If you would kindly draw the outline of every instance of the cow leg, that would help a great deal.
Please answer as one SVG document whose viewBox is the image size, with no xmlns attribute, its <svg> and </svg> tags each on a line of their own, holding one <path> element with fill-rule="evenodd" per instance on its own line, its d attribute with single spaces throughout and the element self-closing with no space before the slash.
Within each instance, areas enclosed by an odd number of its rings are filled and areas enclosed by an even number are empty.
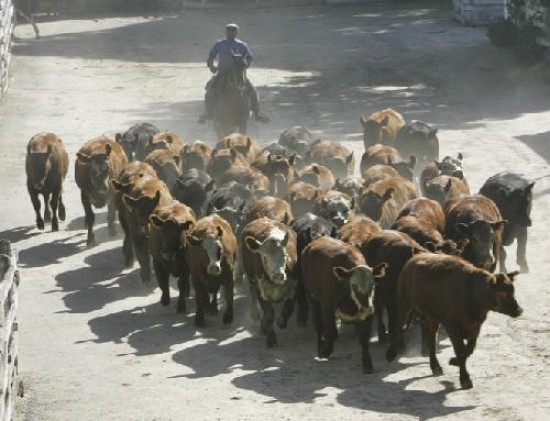
<svg viewBox="0 0 550 421">
<path fill-rule="evenodd" d="M 277 319 L 277 326 L 282 329 L 286 328 L 288 321 L 292 314 L 294 310 L 295 302 L 295 297 L 288 299 L 284 301 L 282 309 L 280 314 L 278 318 Z"/>
<path fill-rule="evenodd" d="M 318 356 L 320 356 L 322 351 L 321 351 L 323 343 L 323 329 L 322 314 L 321 307 L 320 303 L 312 299 L 310 301 L 310 306 L 312 311 L 312 315 L 314 326 L 316 330 L 318 338 L 317 349 Z"/>
<path fill-rule="evenodd" d="M 474 351 L 479 333 L 479 329 L 475 330 L 472 334 L 467 340 L 465 350 L 466 348 L 466 356 L 469 357 L 473 352 Z M 455 366 L 459 366 L 459 363 L 457 357 L 453 357 L 449 360 L 449 364 Z"/>
<path fill-rule="evenodd" d="M 375 295 L 374 303 L 375 311 L 375 315 L 377 322 L 377 330 L 378 340 L 381 345 L 387 342 L 386 327 L 384 323 L 384 306 L 379 298 Z"/>
<path fill-rule="evenodd" d="M 209 304 L 208 311 L 210 315 L 217 315 L 218 313 L 218 291 L 214 291 L 216 292 L 212 293 L 212 297 L 210 301 L 209 299 Z"/>
<path fill-rule="evenodd" d="M 186 300 L 189 296 L 190 290 L 190 284 L 189 280 L 190 276 L 190 272 L 186 262 L 185 262 L 185 258 L 183 255 L 178 258 L 181 259 L 186 263 L 184 263 L 181 267 L 177 274 L 178 282 L 178 291 L 179 293 L 177 305 L 177 314 L 187 314 Z"/>
<path fill-rule="evenodd" d="M 51 222 L 52 218 L 50 206 L 50 194 L 48 193 L 43 193 L 44 203 L 44 221 L 47 222 Z"/>
<path fill-rule="evenodd" d="M 455 352 L 456 357 L 460 372 L 460 384 L 463 389 L 471 389 L 473 386 L 470 376 L 466 368 L 467 353 L 467 349 L 464 343 L 464 339 L 462 334 L 460 334 L 458 329 L 447 329 L 450 338 Z"/>
<path fill-rule="evenodd" d="M 260 304 L 263 314 L 261 322 L 261 333 L 267 336 L 266 343 L 269 348 L 276 346 L 277 344 L 276 334 L 274 328 L 275 312 L 272 303 L 266 301 L 260 296 L 258 296 L 258 300 Z"/>
<path fill-rule="evenodd" d="M 517 262 L 520 267 L 520 271 L 523 273 L 529 273 L 529 267 L 526 258 L 526 249 L 528 234 L 528 227 L 517 227 Z"/>
<path fill-rule="evenodd" d="M 58 209 L 58 205 L 60 196 L 60 192 L 58 191 L 54 191 L 51 198 L 50 202 L 52 213 L 52 231 L 57 231 L 59 230 Z"/>
<path fill-rule="evenodd" d="M 234 297 L 233 282 L 232 273 L 230 273 L 227 280 L 224 284 L 224 295 L 226 303 L 226 309 L 223 316 L 223 323 L 228 324 L 232 323 L 233 319 L 233 303 Z"/>
<path fill-rule="evenodd" d="M 206 326 L 205 317 L 205 311 L 208 310 L 209 304 L 209 298 L 208 293 L 203 283 L 199 280 L 193 279 L 193 283 L 195 291 L 196 304 L 195 325 L 197 327 L 201 327 L 201 328 Z"/>
<path fill-rule="evenodd" d="M 430 367 L 434 376 L 439 376 L 443 374 L 443 371 L 437 358 L 436 351 L 437 353 L 437 342 L 439 327 L 439 323 L 436 322 L 425 317 L 422 324 L 423 340 L 428 348 L 429 355 Z"/>
<path fill-rule="evenodd" d="M 124 268 L 132 268 L 134 261 L 134 253 L 130 231 L 129 227 L 126 220 L 124 216 L 124 210 L 119 213 L 119 221 L 121 226 L 124 233 L 124 237 L 123 242 L 122 249 L 124 261 Z"/>
<path fill-rule="evenodd" d="M 37 192 L 34 190 L 30 188 L 28 188 L 29 194 L 35 211 L 36 219 L 36 225 L 38 229 L 43 230 L 44 228 L 44 221 L 41 214 L 41 204 L 40 199 Z"/>
<path fill-rule="evenodd" d="M 117 231 L 116 230 L 115 222 L 116 216 L 116 208 L 115 201 L 114 197 L 111 197 L 108 202 L 107 205 L 107 214 L 108 232 L 110 237 L 116 236 Z"/>
<path fill-rule="evenodd" d="M 499 269 L 501 273 L 507 273 L 505 263 L 507 255 L 504 245 L 502 245 L 500 246 L 499 255 Z"/>
<path fill-rule="evenodd" d="M 369 350 L 369 346 L 372 326 L 372 317 L 370 317 L 365 320 L 361 322 L 355 324 L 358 333 L 361 346 L 362 350 L 362 370 L 364 374 L 369 374 L 373 373 L 373 368 L 372 361 Z"/>
<path fill-rule="evenodd" d="M 58 212 L 59 220 L 64 221 L 65 221 L 66 217 L 66 211 L 63 200 L 63 196 L 61 192 L 60 191 L 58 202 Z"/>
<path fill-rule="evenodd" d="M 95 235 L 93 230 L 93 226 L 95 222 L 95 215 L 92 209 L 91 204 L 87 195 L 83 190 L 81 193 L 81 201 L 84 208 L 85 214 L 85 223 L 88 231 L 87 240 L 87 246 L 91 247 L 96 245 Z"/>
<path fill-rule="evenodd" d="M 169 277 L 169 272 L 166 267 L 164 263 L 155 259 L 153 262 L 153 265 L 158 284 L 161 291 L 161 297 L 160 302 L 162 306 L 168 306 L 170 303 Z"/>
<path fill-rule="evenodd" d="M 250 293 L 250 303 L 249 314 L 251 318 L 253 321 L 257 321 L 260 319 L 261 315 L 259 305 L 257 288 L 253 285 L 251 283 L 249 287 Z"/>
<path fill-rule="evenodd" d="M 297 322 L 298 326 L 304 327 L 307 323 L 309 310 L 309 306 L 306 292 L 301 278 L 298 282 L 296 294 L 296 298 L 298 306 L 297 313 Z"/>
<path fill-rule="evenodd" d="M 135 253 L 140 266 L 140 274 L 141 280 L 145 283 L 150 282 L 151 274 L 150 262 L 150 258 L 147 239 L 146 239 L 141 236 L 137 236 L 132 242 Z"/>
<path fill-rule="evenodd" d="M 336 322 L 334 311 L 332 307 L 321 306 L 322 318 L 323 325 L 324 331 L 324 340 L 319 354 L 319 358 L 329 358 L 333 351 L 335 341 L 338 335 L 337 331 Z"/>
</svg>

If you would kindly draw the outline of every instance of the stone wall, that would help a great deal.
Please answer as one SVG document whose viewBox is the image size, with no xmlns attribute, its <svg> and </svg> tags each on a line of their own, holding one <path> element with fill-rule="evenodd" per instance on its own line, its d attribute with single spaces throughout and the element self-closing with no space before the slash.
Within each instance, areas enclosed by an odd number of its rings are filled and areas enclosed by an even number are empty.
<svg viewBox="0 0 550 421">
<path fill-rule="evenodd" d="M 486 25 L 506 18 L 506 0 L 453 0 L 453 14 L 455 19 L 463 25 L 471 25 L 471 26 Z"/>
<path fill-rule="evenodd" d="M 0 97 L 8 86 L 9 78 L 9 66 L 11 54 L 11 49 L 13 37 L 13 32 L 15 20 L 14 13 L 14 8 L 12 0 L 0 0 Z"/>
</svg>

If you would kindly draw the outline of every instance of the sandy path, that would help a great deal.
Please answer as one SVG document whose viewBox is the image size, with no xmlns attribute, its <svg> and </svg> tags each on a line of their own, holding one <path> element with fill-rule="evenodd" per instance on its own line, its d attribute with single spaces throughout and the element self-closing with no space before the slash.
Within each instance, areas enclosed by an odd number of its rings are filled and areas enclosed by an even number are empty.
<svg viewBox="0 0 550 421">
<path fill-rule="evenodd" d="M 42 23 L 42 40 L 35 41 L 27 26 L 18 27 L 11 88 L 0 104 L 0 141 L 3 164 L 0 168 L 0 194 L 4 217 L 0 221 L 0 235 L 18 243 L 22 268 L 20 331 L 20 367 L 26 390 L 25 398 L 18 401 L 18 420 L 34 420 L 329 419 L 431 419 L 546 420 L 549 412 L 550 316 L 548 310 L 550 290 L 546 275 L 550 266 L 547 219 L 550 179 L 539 180 L 535 189 L 534 224 L 528 246 L 531 273 L 517 281 L 517 297 L 526 310 L 524 316 L 514 321 L 492 313 L 469 365 L 475 389 L 459 391 L 457 370 L 445 364 L 452 352 L 448 340 L 440 345 L 445 376 L 432 378 L 426 359 L 412 356 L 389 366 L 383 359 L 383 349 L 373 344 L 376 375 L 361 376 L 359 350 L 352 328 L 344 327 L 331 362 L 316 362 L 314 329 L 290 327 L 279 335 L 280 348 L 268 350 L 247 317 L 247 297 L 236 300 L 236 319 L 232 327 L 223 327 L 219 318 L 210 318 L 208 328 L 198 332 L 192 326 L 192 312 L 186 317 L 175 315 L 175 307 L 163 308 L 157 302 L 160 292 L 139 282 L 137 270 L 121 272 L 120 238 L 108 239 L 103 211 L 98 224 L 99 247 L 86 250 L 82 211 L 72 169 L 66 185 L 67 220 L 59 233 L 39 233 L 31 226 L 34 218 L 24 181 L 25 142 L 37 131 L 56 131 L 66 142 L 71 159 L 82 142 L 100 133 L 115 133 L 142 119 L 181 133 L 185 137 L 214 141 L 212 129 L 195 124 L 208 74 L 203 65 L 204 55 L 226 21 L 238 21 L 256 56 L 256 65 L 250 73 L 274 122 L 250 130 L 265 143 L 275 140 L 283 128 L 302 123 L 327 138 L 341 139 L 362 154 L 358 115 L 391 105 L 403 111 L 408 119 L 419 118 L 439 125 L 443 154 L 463 153 L 471 186 L 476 191 L 487 177 L 506 168 L 533 176 L 550 174 L 550 113 L 547 101 L 549 88 L 515 67 L 509 55 L 488 45 L 482 29 L 457 27 L 438 3 L 425 3 L 410 9 L 388 6 L 271 8 L 240 12 L 234 10 L 196 11 L 160 18 L 110 18 Z"/>
</svg>

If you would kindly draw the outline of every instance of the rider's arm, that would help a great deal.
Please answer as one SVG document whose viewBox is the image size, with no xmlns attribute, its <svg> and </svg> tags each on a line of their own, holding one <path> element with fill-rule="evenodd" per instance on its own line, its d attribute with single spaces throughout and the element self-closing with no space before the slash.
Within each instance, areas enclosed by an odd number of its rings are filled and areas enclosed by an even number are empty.
<svg viewBox="0 0 550 421">
<path fill-rule="evenodd" d="M 248 67 L 252 64 L 253 58 L 252 52 L 246 43 L 243 43 L 244 50 L 244 54 L 243 54 L 246 60 Z"/>
<path fill-rule="evenodd" d="M 210 69 L 211 68 L 214 66 L 214 61 L 216 57 L 218 54 L 218 48 L 219 44 L 220 43 L 216 42 L 211 49 L 208 56 L 207 61 L 207 65 Z"/>
</svg>

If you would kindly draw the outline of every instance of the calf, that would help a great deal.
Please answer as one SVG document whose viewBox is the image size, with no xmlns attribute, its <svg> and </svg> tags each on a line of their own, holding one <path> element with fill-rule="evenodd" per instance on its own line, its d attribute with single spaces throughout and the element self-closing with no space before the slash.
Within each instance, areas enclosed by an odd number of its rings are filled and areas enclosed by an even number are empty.
<svg viewBox="0 0 550 421">
<path fill-rule="evenodd" d="M 402 269 L 410 258 L 416 254 L 428 251 L 422 247 L 408 235 L 397 231 L 388 230 L 384 230 L 373 236 L 361 246 L 361 251 L 366 260 L 369 265 L 374 266 L 383 263 L 387 263 L 387 268 L 384 283 L 377 287 L 375 304 L 376 310 L 378 338 L 380 343 L 387 342 L 387 336 L 386 327 L 384 321 L 384 309 L 387 314 L 388 324 L 388 330 L 390 334 L 395 331 L 395 322 L 398 303 L 396 294 L 398 278 Z"/>
<path fill-rule="evenodd" d="M 339 142 L 318 139 L 312 143 L 309 150 L 306 155 L 306 161 L 319 164 L 329 168 L 336 177 L 343 177 L 354 174 L 355 162 L 354 153 L 342 144 Z"/>
<path fill-rule="evenodd" d="M 331 171 L 327 167 L 317 164 L 310 164 L 305 167 L 301 170 L 296 173 L 296 181 L 301 181 L 315 186 L 319 188 L 324 191 L 328 191 L 333 189 L 335 185 L 335 178 Z"/>
<path fill-rule="evenodd" d="M 210 160 L 212 152 L 212 148 L 211 148 L 203 142 L 198 140 L 196 140 L 189 144 L 184 145 L 180 152 L 181 169 L 186 170 L 194 168 L 205 172 Z"/>
<path fill-rule="evenodd" d="M 399 175 L 396 170 L 392 167 L 385 164 L 377 164 L 370 167 L 365 170 L 362 174 L 364 180 L 363 187 L 367 187 L 375 182 L 383 179 L 395 177 Z"/>
<path fill-rule="evenodd" d="M 81 191 L 81 200 L 85 213 L 85 221 L 88 232 L 87 237 L 87 245 L 92 246 L 96 244 L 93 228 L 95 217 L 92 207 L 101 208 L 107 206 L 107 216 L 109 232 L 112 236 L 116 234 L 115 226 L 116 206 L 114 199 L 114 191 L 109 183 L 109 179 L 114 178 L 120 174 L 128 160 L 121 146 L 114 140 L 105 136 L 101 136 L 88 141 L 78 150 L 75 165 L 75 181 Z"/>
<path fill-rule="evenodd" d="M 236 182 L 251 189 L 256 199 L 268 195 L 271 190 L 271 184 L 269 179 L 259 170 L 255 168 L 232 167 L 216 179 L 216 185 L 221 186 L 230 182 Z"/>
<path fill-rule="evenodd" d="M 122 185 L 115 180 L 112 181 L 112 186 L 122 193 L 122 204 L 125 209 L 120 211 L 120 217 L 125 221 L 124 225 L 128 228 L 128 232 L 124 233 L 130 237 L 133 251 L 140 265 L 140 277 L 144 283 L 149 282 L 151 274 L 149 241 L 150 216 L 154 213 L 157 208 L 161 208 L 172 204 L 173 199 L 168 188 L 165 183 L 156 178 L 150 178 L 129 187 Z M 130 256 L 125 256 L 126 261 L 129 261 Z"/>
<path fill-rule="evenodd" d="M 168 187 L 172 189 L 178 177 L 181 173 L 180 168 L 180 156 L 171 149 L 157 149 L 159 150 L 154 150 L 147 155 L 145 162 L 151 166 L 155 171 L 159 179 L 160 179 L 166 183 Z"/>
<path fill-rule="evenodd" d="M 361 116 L 360 120 L 363 130 L 363 139 L 365 150 L 366 150 L 371 146 L 377 144 L 383 144 L 393 146 L 399 131 L 405 125 L 405 121 L 402 115 L 398 112 L 390 108 L 373 113 L 367 119 L 366 116 Z"/>
<path fill-rule="evenodd" d="M 118 132 L 115 137 L 116 141 L 123 149 L 129 161 L 140 160 L 138 161 L 143 161 L 147 155 L 146 150 L 147 145 L 160 130 L 155 126 L 149 123 L 138 123 L 129 128 L 127 131 L 122 134 Z"/>
<path fill-rule="evenodd" d="M 312 213 L 307 213 L 294 220 L 291 224 L 291 228 L 296 232 L 297 238 L 297 263 L 296 272 L 298 275 L 298 282 L 296 294 L 296 298 L 298 306 L 297 321 L 299 326 L 305 326 L 308 318 L 309 306 L 301 274 L 301 255 L 306 246 L 315 239 L 322 236 L 328 236 L 336 238 L 337 234 L 337 227 L 331 222 Z"/>
<path fill-rule="evenodd" d="M 144 162 L 138 161 L 133 161 L 127 163 L 123 168 L 117 179 L 120 183 L 127 184 L 134 184 L 138 179 L 148 177 L 157 177 L 157 173 L 152 166 Z"/>
<path fill-rule="evenodd" d="M 481 195 L 476 195 L 459 199 L 450 207 L 447 213 L 446 235 L 457 242 L 465 238 L 469 241 L 462 256 L 476 266 L 493 272 L 496 268 L 502 246 L 502 235 L 506 221 L 503 220 L 499 210 L 492 200 Z"/>
<path fill-rule="evenodd" d="M 456 158 L 449 156 L 445 156 L 441 162 L 434 160 L 433 162 L 426 165 L 420 176 L 420 185 L 422 189 L 427 182 L 428 181 L 440 175 L 452 176 L 464 180 L 463 161 L 463 156 L 460 152 Z M 424 190 L 423 193 L 425 195 Z"/>
<path fill-rule="evenodd" d="M 302 182 L 295 182 L 289 188 L 287 194 L 284 199 L 290 204 L 294 217 L 298 217 L 312 211 L 315 204 L 315 200 L 321 195 L 320 189 L 308 183 Z"/>
<path fill-rule="evenodd" d="M 257 140 L 245 135 L 238 133 L 233 133 L 221 139 L 216 146 L 216 149 L 233 148 L 243 156 L 247 161 L 247 162 L 252 163 L 260 153 L 260 145 Z"/>
<path fill-rule="evenodd" d="M 313 318 L 318 337 L 317 346 L 318 358 L 329 358 L 332 353 L 337 334 L 336 318 L 356 324 L 362 349 L 362 368 L 364 373 L 372 373 L 373 369 L 369 349 L 372 318 L 374 311 L 373 301 L 375 286 L 379 278 L 384 277 L 385 263 L 372 269 L 368 266 L 359 250 L 353 246 L 333 238 L 323 236 L 312 241 L 303 251 L 301 272 L 307 294 L 309 295 Z"/>
<path fill-rule="evenodd" d="M 273 326 L 275 318 L 273 304 L 282 301 L 283 307 L 280 315 L 277 319 L 278 328 L 285 328 L 293 311 L 297 284 L 297 280 L 295 270 L 297 258 L 296 245 L 296 234 L 284 224 L 267 218 L 263 218 L 252 221 L 243 228 L 241 248 L 244 272 L 250 283 L 251 291 L 251 312 L 257 311 L 259 304 L 263 314 L 261 322 L 261 332 L 267 336 L 267 346 L 271 347 L 277 344 L 276 334 Z"/>
<path fill-rule="evenodd" d="M 159 132 L 154 135 L 147 143 L 145 150 L 145 156 L 149 155 L 153 151 L 161 149 L 169 149 L 175 154 L 179 155 L 180 152 L 184 145 L 184 141 L 180 136 L 175 133 L 171 132 Z"/>
<path fill-rule="evenodd" d="M 438 202 L 445 209 L 446 209 L 459 198 L 470 195 L 470 190 L 468 185 L 465 181 L 453 176 L 441 175 L 425 182 L 423 189 L 425 196 Z"/>
<path fill-rule="evenodd" d="M 267 177 L 271 180 L 271 194 L 278 197 L 283 197 L 287 192 L 287 188 L 294 180 L 294 173 L 295 155 L 288 156 L 270 153 L 261 153 L 252 164 L 252 166 L 258 169 Z"/>
<path fill-rule="evenodd" d="M 340 227 L 354 217 L 353 210 L 355 202 L 353 198 L 350 197 L 346 194 L 338 191 L 332 190 L 318 197 L 313 208 L 313 213 L 314 213 L 334 223 L 338 227 Z"/>
<path fill-rule="evenodd" d="M 284 130 L 281 134 L 279 138 L 278 143 L 282 145 L 289 150 L 294 152 L 300 156 L 304 156 L 308 150 L 310 145 L 313 141 L 313 137 L 309 130 L 305 127 L 301 126 L 296 126 L 291 128 Z"/>
<path fill-rule="evenodd" d="M 507 220 L 503 234 L 503 246 L 511 245 L 516 238 L 517 240 L 517 262 L 520 267 L 521 272 L 527 273 L 529 269 L 526 258 L 527 231 L 528 227 L 532 224 L 530 216 L 532 201 L 532 190 L 535 183 L 528 180 L 519 174 L 507 172 L 503 172 L 489 178 L 482 187 L 479 193 L 494 201 L 503 218 Z M 506 253 L 504 247 L 501 247 L 500 254 L 500 272 L 506 272 L 505 265 Z"/>
<path fill-rule="evenodd" d="M 395 146 L 403 156 L 408 156 L 413 154 L 417 157 L 419 162 L 423 167 L 428 164 L 439 158 L 439 141 L 437 135 L 437 129 L 421 121 L 413 120 L 400 128 L 395 142 Z"/>
<path fill-rule="evenodd" d="M 286 156 L 287 158 L 294 157 L 294 161 L 293 168 L 296 170 L 301 169 L 306 165 L 304 156 L 298 154 L 293 150 L 286 147 L 278 143 L 274 142 L 264 147 L 258 156 L 266 156 L 269 154 Z"/>
<path fill-rule="evenodd" d="M 248 161 L 236 150 L 232 148 L 228 149 L 215 149 L 212 151 L 211 158 L 206 169 L 207 173 L 213 178 L 217 178 L 230 168 L 234 166 L 239 167 L 245 167 L 249 166 Z"/>
<path fill-rule="evenodd" d="M 370 218 L 365 216 L 357 216 L 343 225 L 339 229 L 337 238 L 355 247 L 359 248 L 366 242 L 375 235 L 381 231 L 380 226 Z"/>
<path fill-rule="evenodd" d="M 362 189 L 365 180 L 361 177 L 347 176 L 348 177 L 338 178 L 335 181 L 334 190 L 336 190 L 346 194 L 352 198 L 357 199 Z"/>
<path fill-rule="evenodd" d="M 206 207 L 214 188 L 215 181 L 204 171 L 193 168 L 185 171 L 178 177 L 172 188 L 172 193 L 174 198 L 192 208 L 196 215 L 200 218 L 206 214 Z"/>
<path fill-rule="evenodd" d="M 506 274 L 492 274 L 476 267 L 460 258 L 449 256 L 423 253 L 410 259 L 404 268 L 399 279 L 397 293 L 399 305 L 396 324 L 398 329 L 386 356 L 389 362 L 396 357 L 402 342 L 402 332 L 409 325 L 413 315 L 421 315 L 424 336 L 429 349 L 430 365 L 433 375 L 442 375 L 442 370 L 436 355 L 437 335 L 440 325 L 444 327 L 451 341 L 456 357 L 450 360 L 450 365 L 457 365 L 460 370 L 460 384 L 463 389 L 471 389 L 473 385 L 466 367 L 467 358 L 473 353 L 481 327 L 489 311 L 495 311 L 516 318 L 523 313 L 515 298 L 513 283 L 517 272 Z"/>
<path fill-rule="evenodd" d="M 230 324 L 233 320 L 233 267 L 236 259 L 237 241 L 227 221 L 217 215 L 210 215 L 199 220 L 188 238 L 190 246 L 186 250 L 186 256 L 190 269 L 190 275 L 195 291 L 197 308 L 195 318 L 195 326 L 200 327 L 205 327 L 205 311 L 217 314 L 217 296 L 220 286 L 224 287 L 226 307 L 223 317 L 223 324 Z M 214 295 L 211 301 L 209 294 Z"/>
<path fill-rule="evenodd" d="M 62 141 L 55 133 L 40 133 L 33 136 L 28 142 L 25 166 L 27 179 L 27 188 L 35 211 L 37 229 L 44 230 L 44 220 L 52 223 L 52 231 L 59 231 L 58 210 L 60 220 L 64 222 L 66 215 L 65 208 L 62 197 L 63 183 L 68 172 L 69 158 Z M 44 219 L 42 219 L 41 213 L 40 193 L 44 199 Z"/>
<path fill-rule="evenodd" d="M 401 177 L 395 177 L 380 180 L 364 188 L 358 200 L 358 207 L 364 214 L 380 224 L 383 229 L 389 228 L 395 221 L 401 208 L 408 200 L 415 199 L 418 195 L 415 185 L 411 182 Z"/>
<path fill-rule="evenodd" d="M 177 313 L 186 313 L 186 298 L 189 292 L 189 269 L 185 257 L 185 248 L 187 244 L 187 235 L 196 223 L 195 215 L 191 208 L 182 204 L 176 200 L 166 206 L 156 208 L 150 216 L 150 224 L 148 244 L 152 258 L 154 271 L 162 293 L 160 303 L 164 306 L 168 306 L 170 302 L 169 276 L 172 275 L 178 279 L 179 296 L 177 306 Z"/>
<path fill-rule="evenodd" d="M 206 212 L 208 215 L 217 214 L 228 222 L 235 233 L 238 232 L 244 217 L 244 209 L 254 201 L 254 196 L 252 190 L 246 186 L 235 182 L 231 182 L 221 186 L 214 191 L 208 202 Z"/>
</svg>

